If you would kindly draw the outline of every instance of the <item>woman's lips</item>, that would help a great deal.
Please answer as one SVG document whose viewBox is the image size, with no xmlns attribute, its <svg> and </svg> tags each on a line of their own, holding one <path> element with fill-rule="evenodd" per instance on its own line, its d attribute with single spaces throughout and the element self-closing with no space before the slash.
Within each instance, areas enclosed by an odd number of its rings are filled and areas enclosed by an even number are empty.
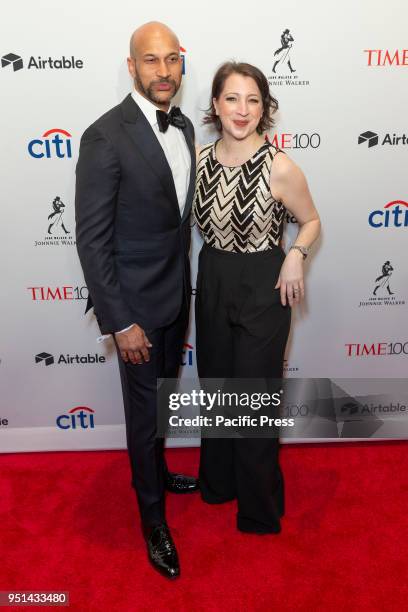
<svg viewBox="0 0 408 612">
<path fill-rule="evenodd" d="M 237 120 L 233 120 L 233 122 L 236 126 L 241 127 L 245 127 L 248 123 L 248 121 Z"/>
</svg>

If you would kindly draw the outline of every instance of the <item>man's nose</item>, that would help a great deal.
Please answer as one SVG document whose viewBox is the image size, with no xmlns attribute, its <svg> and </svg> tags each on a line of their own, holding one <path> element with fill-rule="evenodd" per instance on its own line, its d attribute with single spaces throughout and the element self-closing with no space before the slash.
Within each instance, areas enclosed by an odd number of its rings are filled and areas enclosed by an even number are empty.
<svg viewBox="0 0 408 612">
<path fill-rule="evenodd" d="M 169 71 L 168 67 L 165 61 L 166 60 L 161 60 L 159 63 L 157 71 L 157 75 L 161 78 L 168 78 L 170 74 Z"/>
</svg>

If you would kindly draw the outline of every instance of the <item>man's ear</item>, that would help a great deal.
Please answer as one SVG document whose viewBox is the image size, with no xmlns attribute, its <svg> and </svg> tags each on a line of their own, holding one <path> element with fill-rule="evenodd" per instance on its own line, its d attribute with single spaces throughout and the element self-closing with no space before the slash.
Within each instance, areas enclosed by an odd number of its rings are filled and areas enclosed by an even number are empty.
<svg viewBox="0 0 408 612">
<path fill-rule="evenodd" d="M 136 73 L 135 66 L 135 62 L 134 58 L 130 57 L 128 57 L 127 60 L 128 70 L 133 79 L 135 79 Z"/>
</svg>

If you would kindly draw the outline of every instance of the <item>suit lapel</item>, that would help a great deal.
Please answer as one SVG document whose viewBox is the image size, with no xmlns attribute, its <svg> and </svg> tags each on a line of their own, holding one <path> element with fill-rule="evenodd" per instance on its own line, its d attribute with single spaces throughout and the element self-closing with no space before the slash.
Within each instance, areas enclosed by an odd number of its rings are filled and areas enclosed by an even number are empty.
<svg viewBox="0 0 408 612">
<path fill-rule="evenodd" d="M 190 153 L 191 161 L 190 176 L 188 189 L 186 199 L 185 205 L 182 217 L 182 221 L 187 218 L 191 211 L 193 196 L 195 187 L 196 167 L 196 153 L 194 144 L 188 130 L 187 123 L 186 127 L 182 130 Z"/>
<path fill-rule="evenodd" d="M 180 219 L 180 210 L 172 172 L 162 148 L 151 126 L 142 112 L 129 93 L 121 104 L 125 130 L 130 136 L 141 154 L 158 177 L 175 208 Z M 188 125 L 182 130 L 189 150 L 191 159 L 190 178 L 182 220 L 186 219 L 190 213 L 195 186 L 196 164 L 196 156 L 194 144 L 189 132 Z"/>
<path fill-rule="evenodd" d="M 180 212 L 177 195 L 171 170 L 161 146 L 151 126 L 129 93 L 121 104 L 124 121 L 124 128 L 130 136 L 141 154 L 150 166 L 157 176 L 175 207 L 178 215 L 180 218 Z"/>
</svg>

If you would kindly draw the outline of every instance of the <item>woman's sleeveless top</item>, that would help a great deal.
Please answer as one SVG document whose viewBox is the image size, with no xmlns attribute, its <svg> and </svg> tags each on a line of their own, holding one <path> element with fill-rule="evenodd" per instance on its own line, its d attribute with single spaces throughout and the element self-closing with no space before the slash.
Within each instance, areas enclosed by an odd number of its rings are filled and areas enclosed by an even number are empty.
<svg viewBox="0 0 408 612">
<path fill-rule="evenodd" d="M 237 253 L 248 253 L 268 250 L 278 246 L 282 236 L 285 206 L 273 198 L 270 189 L 270 180 L 271 166 L 275 155 L 280 151 L 267 140 L 250 159 L 240 166 L 232 167 L 224 166 L 217 161 L 215 152 L 216 142 L 205 146 L 200 151 L 197 167 L 196 187 L 193 206 L 195 219 L 205 242 L 214 248 Z"/>
</svg>

